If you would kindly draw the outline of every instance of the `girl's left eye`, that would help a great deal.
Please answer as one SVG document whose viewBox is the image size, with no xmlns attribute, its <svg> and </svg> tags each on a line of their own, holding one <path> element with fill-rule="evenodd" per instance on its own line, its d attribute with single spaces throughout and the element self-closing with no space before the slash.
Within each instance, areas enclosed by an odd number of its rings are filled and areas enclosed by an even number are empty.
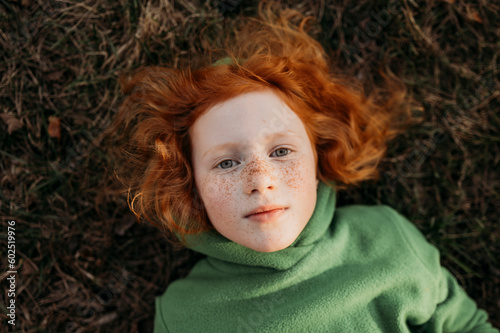
<svg viewBox="0 0 500 333">
<path fill-rule="evenodd" d="M 273 154 L 276 153 L 277 157 L 279 157 L 287 155 L 290 153 L 290 149 L 286 148 L 280 148 L 276 149 L 273 153 Z"/>
</svg>

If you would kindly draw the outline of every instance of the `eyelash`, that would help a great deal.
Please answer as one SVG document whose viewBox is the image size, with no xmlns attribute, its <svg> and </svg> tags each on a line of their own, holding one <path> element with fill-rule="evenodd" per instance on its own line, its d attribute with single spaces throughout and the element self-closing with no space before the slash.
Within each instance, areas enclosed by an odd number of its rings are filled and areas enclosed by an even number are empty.
<svg viewBox="0 0 500 333">
<path fill-rule="evenodd" d="M 279 147 L 273 151 L 273 153 L 279 150 L 283 149 L 288 151 L 288 153 L 287 154 L 282 156 L 277 156 L 280 157 L 288 156 L 292 151 L 291 149 L 284 147 Z M 226 159 L 217 164 L 216 167 L 217 168 L 224 170 L 227 170 L 231 168 L 225 168 L 227 169 L 220 168 L 220 165 L 225 162 L 228 161 L 234 161 L 230 159 Z"/>
</svg>

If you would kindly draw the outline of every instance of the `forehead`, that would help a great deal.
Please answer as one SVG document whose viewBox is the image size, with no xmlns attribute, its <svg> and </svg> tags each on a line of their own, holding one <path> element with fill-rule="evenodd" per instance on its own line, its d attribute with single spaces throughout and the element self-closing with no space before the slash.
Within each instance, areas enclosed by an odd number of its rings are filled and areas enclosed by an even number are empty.
<svg viewBox="0 0 500 333">
<path fill-rule="evenodd" d="M 300 119 L 276 94 L 269 90 L 245 93 L 218 104 L 209 109 L 195 121 L 190 130 L 193 146 L 205 150 L 217 145 L 233 142 L 254 141 L 258 142 L 275 133 L 286 133 L 298 135 L 305 134 L 305 128 Z"/>
</svg>

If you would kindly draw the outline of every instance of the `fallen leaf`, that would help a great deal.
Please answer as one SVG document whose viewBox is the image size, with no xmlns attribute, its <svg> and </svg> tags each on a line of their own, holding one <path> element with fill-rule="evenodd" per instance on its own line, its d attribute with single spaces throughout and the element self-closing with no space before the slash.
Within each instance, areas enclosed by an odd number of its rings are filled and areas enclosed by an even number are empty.
<svg viewBox="0 0 500 333">
<path fill-rule="evenodd" d="M 61 122 L 59 118 L 55 116 L 50 116 L 49 119 L 49 125 L 48 129 L 49 135 L 50 137 L 60 139 L 61 134 L 60 123 Z"/>
<path fill-rule="evenodd" d="M 18 119 L 15 116 L 12 112 L 10 112 L 6 113 L 0 114 L 0 116 L 7 126 L 8 126 L 7 131 L 10 134 L 24 126 L 22 122 Z"/>
<path fill-rule="evenodd" d="M 472 20 L 477 22 L 479 23 L 483 23 L 483 21 L 481 17 L 479 15 L 477 11 L 473 11 L 471 14 L 471 18 Z"/>
<path fill-rule="evenodd" d="M 483 21 L 479 14 L 477 10 L 473 8 L 470 7 L 472 6 L 467 6 L 466 9 L 467 12 L 466 13 L 468 19 L 479 23 L 483 23 Z"/>
</svg>

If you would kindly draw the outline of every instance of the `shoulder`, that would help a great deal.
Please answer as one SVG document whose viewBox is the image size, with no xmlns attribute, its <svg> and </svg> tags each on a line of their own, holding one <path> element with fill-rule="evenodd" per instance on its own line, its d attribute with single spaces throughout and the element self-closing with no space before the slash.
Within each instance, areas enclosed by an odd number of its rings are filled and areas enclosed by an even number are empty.
<svg viewBox="0 0 500 333">
<path fill-rule="evenodd" d="M 412 224 L 407 219 L 391 207 L 384 205 L 350 205 L 337 208 L 334 217 L 334 225 L 339 227 L 346 225 L 351 230 L 356 231 L 356 234 L 367 236 L 373 233 L 373 236 L 382 237 L 396 237 L 402 225 Z"/>
<path fill-rule="evenodd" d="M 401 214 L 391 207 L 386 205 L 350 205 L 337 208 L 334 218 L 334 222 L 338 224 L 348 224 L 350 228 L 358 229 L 362 233 L 375 233 L 379 236 L 387 235 L 388 236 L 400 236 L 406 238 L 425 238 L 414 224 Z"/>
<path fill-rule="evenodd" d="M 433 273 L 437 273 L 440 268 L 439 252 L 436 247 L 429 243 L 424 236 L 415 225 L 404 216 L 391 207 L 386 205 L 351 205 L 349 206 L 339 207 L 336 211 L 332 228 L 339 229 L 345 229 L 349 231 L 351 241 L 353 240 L 367 251 L 383 252 L 389 255 L 404 257 L 409 260 L 413 260 L 417 261 Z"/>
</svg>

